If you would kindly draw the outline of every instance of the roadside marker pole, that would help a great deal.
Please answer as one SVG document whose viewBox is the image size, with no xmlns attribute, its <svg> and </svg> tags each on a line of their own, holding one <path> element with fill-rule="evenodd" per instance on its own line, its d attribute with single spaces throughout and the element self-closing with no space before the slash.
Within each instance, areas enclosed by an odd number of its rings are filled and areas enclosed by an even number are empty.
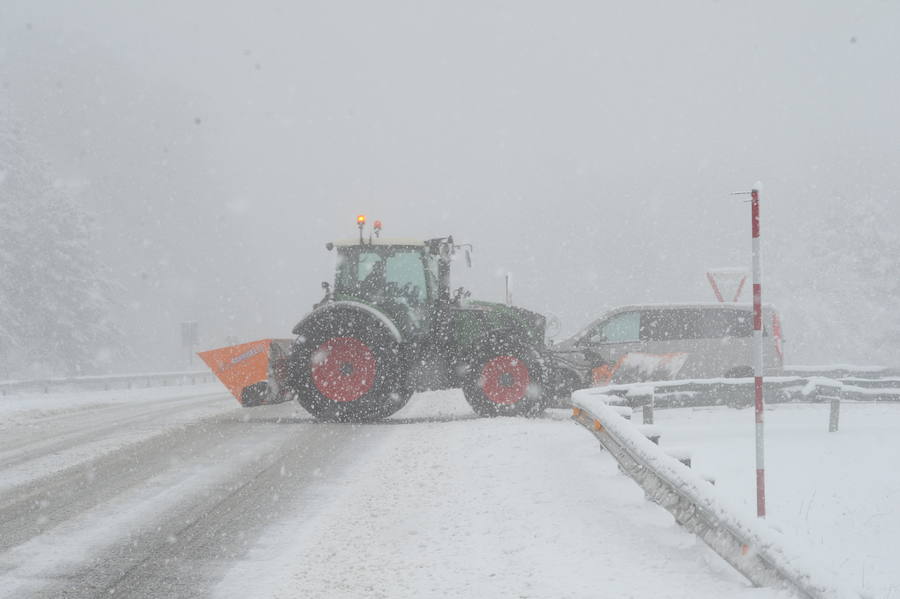
<svg viewBox="0 0 900 599">
<path fill-rule="evenodd" d="M 763 356 L 760 245 L 760 210 L 759 203 L 760 187 L 758 183 L 751 192 L 752 246 L 752 281 L 754 320 L 753 343 L 753 355 L 755 394 L 756 472 L 757 504 L 757 515 L 761 518 L 765 518 L 765 478 L 764 455 L 764 407 L 763 384 Z"/>
<path fill-rule="evenodd" d="M 761 183 L 756 183 L 750 193 L 751 201 L 752 265 L 752 284 L 754 321 L 752 352 L 754 376 L 755 411 L 756 478 L 757 502 L 757 517 L 764 518 L 766 514 L 765 501 L 764 431 L 763 359 L 763 346 L 760 238 L 760 199 Z M 747 192 L 734 192 L 733 195 L 747 195 Z"/>
</svg>

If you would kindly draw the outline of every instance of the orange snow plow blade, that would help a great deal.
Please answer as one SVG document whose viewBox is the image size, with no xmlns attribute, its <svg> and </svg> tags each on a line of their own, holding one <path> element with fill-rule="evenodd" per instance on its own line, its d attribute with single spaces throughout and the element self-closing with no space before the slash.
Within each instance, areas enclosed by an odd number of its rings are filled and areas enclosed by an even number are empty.
<svg viewBox="0 0 900 599">
<path fill-rule="evenodd" d="M 272 380 L 275 374 L 285 371 L 282 363 L 290 340 L 263 339 L 246 343 L 200 352 L 196 354 L 204 361 L 242 406 L 248 407 L 265 404 L 280 403 L 288 399 L 287 394 L 279 392 L 283 387 L 280 380 Z"/>
</svg>

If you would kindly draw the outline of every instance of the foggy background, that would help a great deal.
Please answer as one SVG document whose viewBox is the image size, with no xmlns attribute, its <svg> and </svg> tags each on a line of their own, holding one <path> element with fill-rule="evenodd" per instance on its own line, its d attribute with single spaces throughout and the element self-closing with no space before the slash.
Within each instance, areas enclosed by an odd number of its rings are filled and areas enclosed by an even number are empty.
<svg viewBox="0 0 900 599">
<path fill-rule="evenodd" d="M 264 337 L 283 337 L 322 295 L 319 283 L 330 278 L 334 255 L 324 250 L 325 241 L 355 236 L 355 214 L 384 221 L 385 236 L 420 237 L 446 236 L 474 244 L 474 268 L 455 277 L 479 298 L 502 301 L 504 272 L 514 273 L 514 303 L 560 317 L 567 335 L 618 303 L 715 301 L 704 274 L 710 266 L 750 266 L 749 205 L 731 194 L 762 180 L 764 300 L 779 306 L 785 324 L 787 363 L 899 364 L 900 237 L 896 224 L 900 191 L 900 5 L 892 2 L 408 2 L 156 2 L 1 0 L 0 5 L 0 106 L 53 179 L 94 222 L 92 240 L 111 286 L 111 315 L 128 342 L 109 362 L 112 369 L 151 370 L 186 367 L 177 323 L 198 320 L 201 349 Z M 4 202 L 27 202 L 29 198 L 6 194 Z"/>
</svg>

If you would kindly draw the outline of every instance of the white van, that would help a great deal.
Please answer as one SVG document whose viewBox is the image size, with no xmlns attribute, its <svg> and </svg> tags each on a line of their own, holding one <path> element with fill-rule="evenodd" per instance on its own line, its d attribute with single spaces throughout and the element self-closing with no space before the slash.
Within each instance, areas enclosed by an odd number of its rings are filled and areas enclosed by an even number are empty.
<svg viewBox="0 0 900 599">
<path fill-rule="evenodd" d="M 712 304 L 653 304 L 622 306 L 609 311 L 571 338 L 554 347 L 557 368 L 567 371 L 566 376 L 571 384 L 593 385 L 656 380 L 753 376 L 752 359 L 753 313 L 752 305 L 742 304 L 716 303 Z M 779 375 L 783 368 L 782 334 L 779 316 L 774 307 L 767 304 L 763 306 L 763 362 L 765 375 Z"/>
</svg>

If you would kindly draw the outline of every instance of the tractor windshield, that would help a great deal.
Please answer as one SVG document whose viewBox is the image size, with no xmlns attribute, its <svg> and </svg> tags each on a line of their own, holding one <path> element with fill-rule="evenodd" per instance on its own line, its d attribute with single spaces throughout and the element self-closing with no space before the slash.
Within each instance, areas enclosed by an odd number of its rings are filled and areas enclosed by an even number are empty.
<svg viewBox="0 0 900 599">
<path fill-rule="evenodd" d="M 407 248 L 368 246 L 349 247 L 340 253 L 335 286 L 335 294 L 353 297 L 376 303 L 386 299 L 398 300 L 411 305 L 418 305 L 426 303 L 429 297 L 429 290 L 434 288 L 433 273 L 434 269 L 429 267 L 428 262 L 434 261 L 419 248 Z"/>
</svg>

